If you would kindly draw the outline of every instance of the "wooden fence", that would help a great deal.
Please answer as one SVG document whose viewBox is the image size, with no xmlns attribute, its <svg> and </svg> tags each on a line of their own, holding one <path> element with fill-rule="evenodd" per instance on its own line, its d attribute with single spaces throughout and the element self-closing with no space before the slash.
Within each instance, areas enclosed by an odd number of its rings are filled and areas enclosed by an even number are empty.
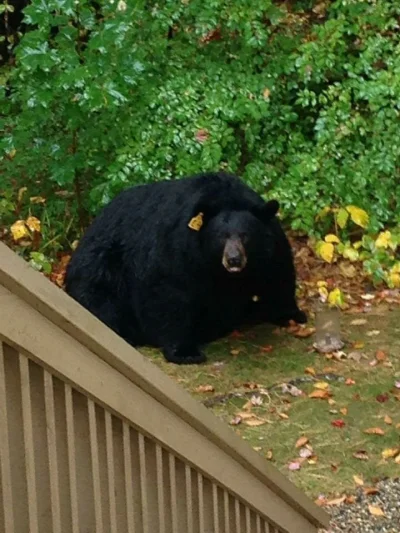
<svg viewBox="0 0 400 533">
<path fill-rule="evenodd" d="M 0 531 L 6 533 L 310 533 L 328 523 L 327 515 L 203 406 L 199 404 L 154 365 L 7 248 L 0 243 Z"/>
</svg>

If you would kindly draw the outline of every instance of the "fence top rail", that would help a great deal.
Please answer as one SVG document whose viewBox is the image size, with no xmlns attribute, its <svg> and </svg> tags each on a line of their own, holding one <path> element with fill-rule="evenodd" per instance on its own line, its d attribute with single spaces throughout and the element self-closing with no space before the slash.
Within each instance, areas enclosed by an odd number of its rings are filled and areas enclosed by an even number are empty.
<svg viewBox="0 0 400 533">
<path fill-rule="evenodd" d="M 95 317 L 42 275 L 37 272 L 5 245 L 0 242 L 0 284 L 27 303 L 52 323 L 66 332 L 181 418 L 237 461 L 301 514 L 312 524 L 318 527 L 329 527 L 329 517 L 327 513 L 312 502 L 308 497 L 256 452 L 227 426 L 223 424 L 206 409 L 148 359 L 108 328 Z M 0 316 L 5 316 L 5 310 L 0 308 Z"/>
</svg>

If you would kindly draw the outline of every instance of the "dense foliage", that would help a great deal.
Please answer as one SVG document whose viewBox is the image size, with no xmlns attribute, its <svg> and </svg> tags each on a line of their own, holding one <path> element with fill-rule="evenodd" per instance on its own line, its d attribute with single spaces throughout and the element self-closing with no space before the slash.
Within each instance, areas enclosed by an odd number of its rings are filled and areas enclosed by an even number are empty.
<svg viewBox="0 0 400 533">
<path fill-rule="evenodd" d="M 245 0 L 161 0 L 157 3 L 141 1 L 35 0 L 25 10 L 26 32 L 16 50 L 16 65 L 7 77 L 3 75 L 0 102 L 1 191 L 0 216 L 12 211 L 32 212 L 44 220 L 50 238 L 60 231 L 70 240 L 87 221 L 87 216 L 128 184 L 177 177 L 203 170 L 225 169 L 236 172 L 261 193 L 279 198 L 291 227 L 309 232 L 316 229 L 316 215 L 326 206 L 358 205 L 369 213 L 371 230 L 400 221 L 399 111 L 400 107 L 400 3 L 396 0 L 360 0 L 264 2 Z M 27 186 L 27 193 L 18 199 L 12 191 Z"/>
</svg>

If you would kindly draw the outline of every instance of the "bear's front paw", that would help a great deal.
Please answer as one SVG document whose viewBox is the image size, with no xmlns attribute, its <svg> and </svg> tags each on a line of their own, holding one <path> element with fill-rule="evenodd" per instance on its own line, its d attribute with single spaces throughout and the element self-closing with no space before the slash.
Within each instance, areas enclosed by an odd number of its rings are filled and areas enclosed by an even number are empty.
<svg viewBox="0 0 400 533">
<path fill-rule="evenodd" d="M 163 352 L 165 359 L 169 362 L 177 364 L 198 364 L 206 362 L 206 356 L 195 346 L 168 346 L 163 348 Z"/>
</svg>

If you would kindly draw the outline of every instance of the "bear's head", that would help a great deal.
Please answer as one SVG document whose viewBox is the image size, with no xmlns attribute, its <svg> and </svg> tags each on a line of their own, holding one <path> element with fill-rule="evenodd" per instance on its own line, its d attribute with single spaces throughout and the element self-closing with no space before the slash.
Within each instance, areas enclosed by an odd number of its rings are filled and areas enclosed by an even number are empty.
<svg viewBox="0 0 400 533">
<path fill-rule="evenodd" d="M 199 232 L 205 259 L 215 267 L 219 268 L 223 267 L 224 271 L 230 274 L 235 275 L 258 268 L 268 262 L 268 258 L 273 256 L 275 245 L 275 236 L 271 222 L 280 207 L 277 201 L 273 200 L 249 210 L 233 209 L 223 209 L 216 212 L 204 210 L 202 214 L 202 226 Z"/>
</svg>

